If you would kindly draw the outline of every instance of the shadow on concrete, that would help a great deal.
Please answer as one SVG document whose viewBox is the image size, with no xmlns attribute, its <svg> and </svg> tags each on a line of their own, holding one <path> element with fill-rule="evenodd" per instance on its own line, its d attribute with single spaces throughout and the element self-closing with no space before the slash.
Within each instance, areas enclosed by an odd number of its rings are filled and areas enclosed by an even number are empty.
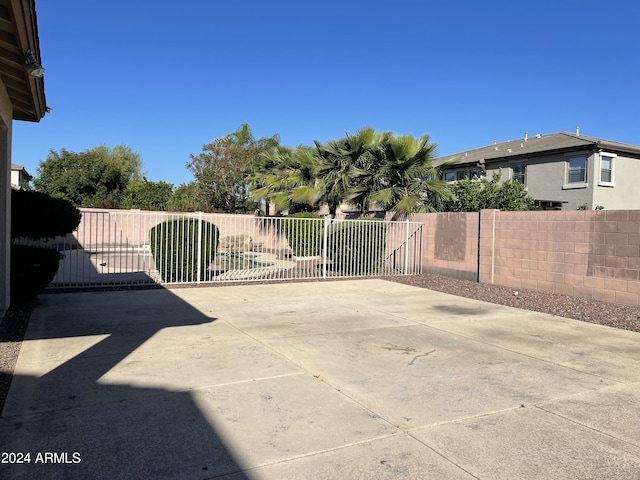
<svg viewBox="0 0 640 480">
<path fill-rule="evenodd" d="M 217 321 L 201 313 L 164 288 L 141 292 L 99 292 L 65 295 L 45 295 L 33 315 L 26 340 L 68 341 L 67 347 L 56 350 L 78 352 L 73 358 L 46 358 L 46 362 L 30 365 L 27 357 L 14 377 L 0 423 L 0 442 L 3 451 L 30 453 L 30 463 L 1 466 L 0 477 L 18 479 L 67 478 L 116 479 L 151 478 L 174 479 L 193 479 L 224 478 L 228 473 L 238 480 L 246 478 L 228 448 L 198 407 L 191 392 L 101 382 L 101 378 L 164 328 L 193 326 Z M 76 305 L 73 299 L 76 295 L 89 295 Z M 95 310 L 87 309 L 87 301 L 95 300 Z M 181 350 L 194 347 L 175 345 L 178 357 Z M 211 338 L 211 348 L 215 348 L 215 338 Z"/>
<path fill-rule="evenodd" d="M 451 314 L 456 315 L 483 315 L 487 312 L 480 309 L 474 308 L 464 307 L 453 305 L 448 305 L 444 304 L 442 305 L 434 305 L 430 307 L 434 309 L 442 312 Z"/>
</svg>

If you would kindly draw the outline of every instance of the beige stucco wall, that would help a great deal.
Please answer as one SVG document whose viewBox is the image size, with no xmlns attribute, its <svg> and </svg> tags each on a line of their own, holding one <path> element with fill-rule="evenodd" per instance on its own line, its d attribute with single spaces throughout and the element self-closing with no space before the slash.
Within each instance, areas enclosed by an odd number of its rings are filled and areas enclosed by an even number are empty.
<svg viewBox="0 0 640 480">
<path fill-rule="evenodd" d="M 10 228 L 11 196 L 11 132 L 13 111 L 10 101 L 3 83 L 0 82 L 0 320 L 10 305 L 10 263 L 11 243 Z"/>
<path fill-rule="evenodd" d="M 614 160 L 613 178 L 615 186 L 604 186 L 599 184 L 599 161 L 595 167 L 595 177 L 593 196 L 593 204 L 590 208 L 595 208 L 596 205 L 601 205 L 607 210 L 636 209 L 640 209 L 640 190 L 637 185 L 640 185 L 640 159 L 627 156 L 618 155 Z"/>
</svg>

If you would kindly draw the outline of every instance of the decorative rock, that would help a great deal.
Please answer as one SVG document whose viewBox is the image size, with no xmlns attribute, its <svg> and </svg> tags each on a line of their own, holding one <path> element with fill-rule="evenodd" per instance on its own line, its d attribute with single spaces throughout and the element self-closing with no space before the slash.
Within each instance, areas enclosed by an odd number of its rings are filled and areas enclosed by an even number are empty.
<svg viewBox="0 0 640 480">
<path fill-rule="evenodd" d="M 242 253 L 252 251 L 253 247 L 253 238 L 249 235 L 238 235 L 234 236 L 226 236 L 221 239 L 220 244 L 219 252 L 227 254 L 238 253 Z"/>
</svg>

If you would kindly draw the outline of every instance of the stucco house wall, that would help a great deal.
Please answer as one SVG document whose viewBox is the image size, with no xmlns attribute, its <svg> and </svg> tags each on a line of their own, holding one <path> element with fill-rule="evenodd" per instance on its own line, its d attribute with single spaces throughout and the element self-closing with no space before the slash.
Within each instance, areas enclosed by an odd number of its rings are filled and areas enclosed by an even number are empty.
<svg viewBox="0 0 640 480">
<path fill-rule="evenodd" d="M 594 162 L 590 156 L 587 161 L 587 184 L 578 188 L 564 188 L 566 184 L 566 156 L 562 154 L 554 154 L 526 158 L 515 160 L 493 162 L 488 166 L 487 178 L 492 178 L 494 173 L 502 168 L 502 180 L 513 179 L 513 169 L 515 165 L 526 164 L 526 175 L 525 184 L 530 195 L 537 200 L 544 200 L 564 202 L 563 209 L 570 210 L 577 210 L 582 204 L 590 204 L 593 193 L 593 183 L 588 180 L 594 176 L 590 169 Z"/>
<path fill-rule="evenodd" d="M 626 155 L 619 155 L 614 158 L 613 181 L 613 186 L 600 183 L 595 175 L 592 209 L 599 205 L 604 207 L 605 210 L 640 209 L 640 190 L 638 187 L 640 184 L 640 159 L 631 157 Z M 599 166 L 593 166 L 597 170 Z"/>
<path fill-rule="evenodd" d="M 11 232 L 11 190 L 10 186 L 11 174 L 11 141 L 13 108 L 4 84 L 0 79 L 0 187 L 0 232 L 0 319 L 3 317 L 10 304 Z"/>
</svg>

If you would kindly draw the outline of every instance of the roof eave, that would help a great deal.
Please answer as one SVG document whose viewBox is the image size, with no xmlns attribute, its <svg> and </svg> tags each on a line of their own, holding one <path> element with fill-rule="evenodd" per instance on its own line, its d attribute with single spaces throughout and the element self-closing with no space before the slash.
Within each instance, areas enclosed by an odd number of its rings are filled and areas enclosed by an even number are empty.
<svg viewBox="0 0 640 480">
<path fill-rule="evenodd" d="M 627 153 L 635 155 L 640 157 L 640 148 L 632 145 L 624 145 L 616 144 L 605 141 L 599 141 L 595 143 L 597 149 L 610 151 L 613 153 Z"/>
<path fill-rule="evenodd" d="M 37 14 L 35 10 L 35 0 L 10 0 L 17 36 L 17 46 L 20 52 L 25 52 L 30 48 L 36 58 L 41 60 L 37 20 Z M 32 112 L 27 112 L 22 109 L 18 110 L 14 108 L 14 120 L 20 120 L 38 122 L 43 118 L 47 111 L 43 78 L 35 78 L 30 76 L 25 69 L 25 76 L 27 80 L 26 92 L 30 98 L 32 103 Z"/>
</svg>

